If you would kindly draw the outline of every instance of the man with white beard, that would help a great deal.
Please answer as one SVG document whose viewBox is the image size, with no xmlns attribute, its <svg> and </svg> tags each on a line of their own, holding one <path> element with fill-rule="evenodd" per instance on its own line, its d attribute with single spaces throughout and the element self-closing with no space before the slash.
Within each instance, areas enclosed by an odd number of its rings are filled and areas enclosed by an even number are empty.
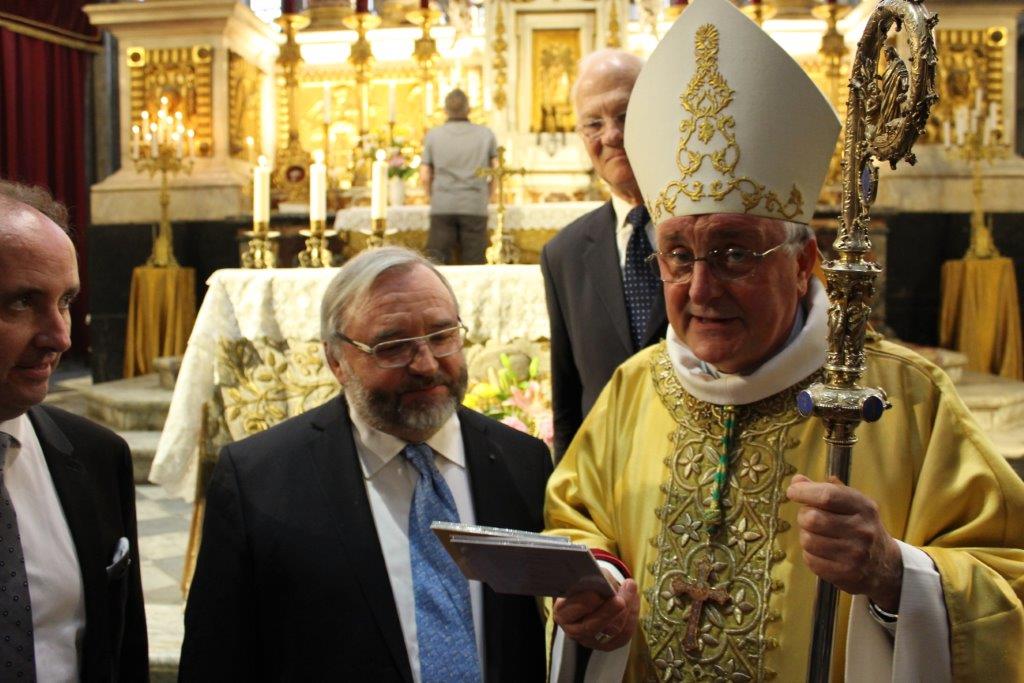
<svg viewBox="0 0 1024 683">
<path fill-rule="evenodd" d="M 549 450 L 540 441 L 460 406 L 468 380 L 462 348 L 466 334 L 450 284 L 425 258 L 404 248 L 383 248 L 364 252 L 345 265 L 326 290 L 321 309 L 321 330 L 327 362 L 343 388 L 343 396 L 222 450 L 208 490 L 202 544 L 186 611 L 180 680 L 231 680 L 520 681 L 545 679 L 544 637 L 541 616 L 532 597 L 501 595 L 463 577 L 428 526 L 438 520 L 540 531 L 545 482 L 552 468 Z"/>
</svg>

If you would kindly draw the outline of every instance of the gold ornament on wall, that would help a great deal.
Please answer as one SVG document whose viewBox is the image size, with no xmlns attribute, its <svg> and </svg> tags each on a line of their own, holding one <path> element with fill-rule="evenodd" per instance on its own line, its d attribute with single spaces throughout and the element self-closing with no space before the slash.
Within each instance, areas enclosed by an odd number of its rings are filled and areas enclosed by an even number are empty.
<svg viewBox="0 0 1024 683">
<path fill-rule="evenodd" d="M 133 46 L 126 49 L 126 59 L 129 75 L 130 121 L 139 120 L 144 110 L 153 118 L 161 107 L 161 97 L 167 98 L 169 110 L 182 112 L 184 126 L 195 131 L 195 156 L 212 157 L 212 67 L 214 50 L 210 44 L 170 48 L 149 48 Z"/>
<path fill-rule="evenodd" d="M 264 73 L 257 67 L 234 52 L 229 52 L 229 153 L 231 157 L 250 162 L 253 151 L 262 149 L 262 138 L 260 120 L 262 109 L 262 89 Z M 251 139 L 251 145 L 246 142 Z"/>
<path fill-rule="evenodd" d="M 983 92 L 982 108 L 987 108 L 995 102 L 1000 113 L 1005 111 L 1003 73 L 1008 32 L 1005 27 L 992 27 L 985 29 L 937 29 L 935 38 L 938 51 L 937 88 L 940 99 L 929 122 L 925 141 L 935 143 L 943 142 L 943 127 L 946 122 L 954 122 L 956 110 L 962 107 L 975 108 L 977 93 Z"/>
<path fill-rule="evenodd" d="M 507 98 L 505 88 L 507 81 L 507 60 L 506 53 L 508 46 L 505 36 L 504 12 L 500 0 L 493 2 L 493 8 L 496 14 L 493 41 L 493 80 L 494 84 L 493 99 L 494 107 L 500 110 L 504 109 L 507 104 Z"/>
<path fill-rule="evenodd" d="M 545 133 L 568 132 L 576 126 L 570 95 L 576 75 L 576 64 L 581 59 L 580 29 L 539 29 L 532 32 L 532 69 L 533 95 L 531 111 L 531 132 Z"/>
</svg>

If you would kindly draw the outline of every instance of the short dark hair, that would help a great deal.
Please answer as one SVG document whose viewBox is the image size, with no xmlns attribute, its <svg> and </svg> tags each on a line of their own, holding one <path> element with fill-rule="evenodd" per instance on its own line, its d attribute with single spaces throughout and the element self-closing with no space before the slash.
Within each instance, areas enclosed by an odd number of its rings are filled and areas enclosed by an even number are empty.
<svg viewBox="0 0 1024 683">
<path fill-rule="evenodd" d="M 71 237 L 72 232 L 69 226 L 68 220 L 69 216 L 67 208 L 53 197 L 49 190 L 44 187 L 36 185 L 29 185 L 0 179 L 0 200 L 5 198 L 14 202 L 26 205 L 38 211 L 51 220 Z"/>
</svg>

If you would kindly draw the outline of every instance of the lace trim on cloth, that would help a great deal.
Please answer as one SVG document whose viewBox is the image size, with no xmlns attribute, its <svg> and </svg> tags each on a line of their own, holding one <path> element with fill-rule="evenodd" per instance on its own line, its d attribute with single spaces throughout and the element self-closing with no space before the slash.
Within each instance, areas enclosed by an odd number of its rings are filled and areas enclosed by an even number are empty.
<svg viewBox="0 0 1024 683">
<path fill-rule="evenodd" d="M 795 409 L 795 394 L 818 378 L 818 373 L 781 392 L 757 402 L 733 408 L 736 447 L 730 458 L 727 482 L 723 495 L 724 523 L 709 540 L 701 514 L 712 491 L 726 415 L 725 408 L 699 400 L 683 390 L 663 343 L 652 357 L 650 369 L 656 392 L 678 425 L 671 437 L 672 452 L 664 461 L 671 475 L 662 487 L 666 503 L 655 512 L 660 521 L 660 532 L 651 540 L 657 559 L 648 567 L 655 581 L 643 594 L 651 609 L 641 623 L 649 653 L 648 678 L 666 681 L 759 681 L 773 678 L 776 673 L 764 667 L 764 653 L 778 646 L 774 639 L 766 635 L 766 625 L 781 615 L 770 607 L 773 596 L 785 588 L 772 578 L 772 567 L 786 556 L 775 541 L 790 526 L 778 516 L 780 504 L 785 501 L 783 482 L 796 471 L 785 459 L 785 451 L 799 445 L 789 431 L 803 420 Z M 700 610 L 695 632 L 687 636 L 693 610 Z"/>
</svg>

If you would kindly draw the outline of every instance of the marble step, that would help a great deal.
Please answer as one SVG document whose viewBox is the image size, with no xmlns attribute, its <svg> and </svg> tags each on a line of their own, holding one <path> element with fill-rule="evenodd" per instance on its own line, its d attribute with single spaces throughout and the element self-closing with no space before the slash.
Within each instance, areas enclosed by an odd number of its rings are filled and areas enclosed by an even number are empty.
<svg viewBox="0 0 1024 683">
<path fill-rule="evenodd" d="M 117 431 L 161 431 L 165 422 L 173 391 L 162 386 L 158 374 L 154 373 L 138 377 L 95 384 L 87 377 L 62 382 L 62 388 L 75 390 L 85 399 L 85 415 Z"/>
<path fill-rule="evenodd" d="M 1018 428 L 1024 424 L 1024 382 L 966 370 L 956 384 L 958 392 L 983 429 L 991 434 L 997 432 L 1015 432 L 1018 438 L 1023 436 Z"/>
<path fill-rule="evenodd" d="M 128 430 L 116 432 L 128 443 L 132 456 L 134 483 L 139 484 L 148 484 L 148 476 L 156 451 L 160 435 L 160 431 L 137 431 Z"/>
</svg>

